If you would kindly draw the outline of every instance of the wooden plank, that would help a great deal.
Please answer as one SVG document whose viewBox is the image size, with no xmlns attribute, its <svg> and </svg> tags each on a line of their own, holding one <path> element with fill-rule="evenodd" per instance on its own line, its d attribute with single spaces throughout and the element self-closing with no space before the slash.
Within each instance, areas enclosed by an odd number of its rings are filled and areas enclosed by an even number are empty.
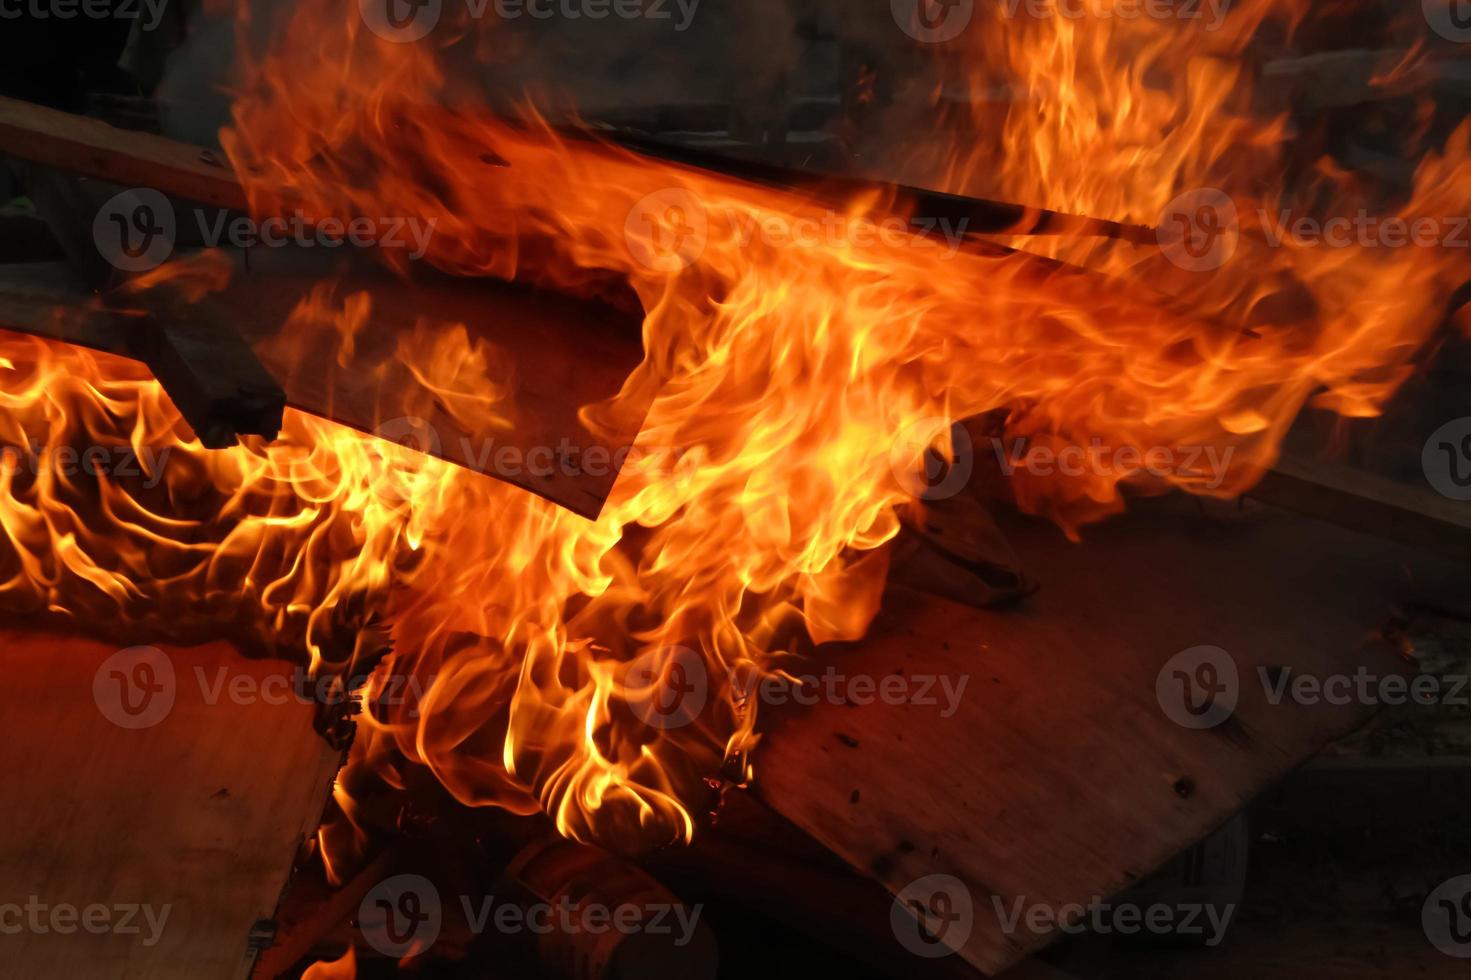
<svg viewBox="0 0 1471 980">
<path fill-rule="evenodd" d="M 1408 669 L 1388 644 L 1375 639 L 1402 599 L 1449 603 L 1471 586 L 1468 568 L 1269 508 L 1257 506 L 1223 520 L 1207 516 L 1191 501 L 1168 498 L 1089 531 L 1079 546 L 1037 521 L 1009 520 L 1003 525 L 1040 592 L 1020 610 L 983 611 L 908 592 L 886 605 L 867 640 L 823 658 L 845 677 L 929 676 L 967 685 L 952 706 L 934 685 L 937 704 L 834 704 L 775 710 L 756 757 L 756 791 L 767 804 L 897 895 L 925 875 L 949 874 L 963 881 L 975 921 L 960 953 L 971 963 L 993 974 L 1047 943 L 1052 932 L 1003 927 L 1002 916 L 1017 900 L 1051 909 L 1114 895 L 1210 831 L 1324 743 L 1361 723 L 1374 709 L 1366 705 L 1271 703 L 1259 672 L 1290 666 L 1300 675 L 1352 674 L 1360 665 L 1383 676 Z M 1169 719 L 1156 686 L 1172 691 L 1171 659 L 1202 645 L 1225 649 L 1237 668 L 1239 701 L 1230 717 L 1214 728 L 1188 729 Z"/>
<path fill-rule="evenodd" d="M 1355 468 L 1285 455 L 1248 495 L 1267 504 L 1462 561 L 1471 561 L 1471 508 L 1425 489 L 1410 486 Z"/>
<path fill-rule="evenodd" d="M 100 292 L 99 304 L 111 308 L 142 307 L 143 315 L 124 318 L 118 328 L 130 354 L 146 362 L 203 446 L 220 449 L 236 444 L 241 435 L 279 437 L 286 396 L 243 339 L 223 322 L 205 322 L 185 299 L 166 286 L 122 297 L 126 276 L 101 253 L 93 226 L 104 198 L 112 196 L 116 188 L 36 165 L 24 164 L 17 167 L 28 192 L 65 251 L 68 263 L 89 287 Z"/>
<path fill-rule="evenodd" d="M 316 831 L 341 756 L 312 731 L 312 706 L 288 695 L 292 667 L 284 662 L 245 659 L 223 641 L 187 649 L 163 646 L 146 661 L 122 658 L 113 644 L 16 625 L 0 625 L 0 663 L 9 687 L 0 752 L 9 787 L 0 823 L 0 906 L 32 903 L 39 911 L 10 912 L 0 940 L 5 975 L 19 977 L 106 977 L 115 980 L 233 980 L 247 976 L 253 957 L 246 942 L 258 921 L 271 919 L 300 844 Z M 122 908 L 135 906 L 131 927 L 89 930 L 52 915 L 69 906 L 107 908 L 108 921 L 118 927 Z M 148 679 L 153 695 L 133 682 Z"/>
<path fill-rule="evenodd" d="M 200 303 L 200 314 L 227 323 L 238 332 L 285 390 L 289 406 L 368 432 L 402 435 L 394 420 L 406 416 L 423 419 L 428 428 L 415 426 L 406 441 L 445 459 L 516 485 L 590 518 L 597 516 L 617 477 L 617 463 L 636 437 L 654 390 L 628 391 L 617 413 L 601 412 L 596 429 L 580 414 L 583 406 L 609 402 L 642 360 L 636 320 L 603 306 L 493 280 L 468 280 L 434 277 L 412 286 L 369 267 L 345 269 L 297 250 L 279 249 L 252 256 L 225 291 Z M 477 429 L 439 397 L 431 397 L 399 355 L 399 338 L 411 333 L 421 316 L 438 325 L 464 324 L 469 342 L 489 343 L 503 398 L 494 408 L 511 421 L 511 428 Z M 91 297 L 64 269 L 46 265 L 0 267 L 0 325 L 128 356 L 129 349 L 116 324 L 85 308 Z M 335 330 L 282 337 L 289 314 L 318 284 L 335 280 L 338 299 L 359 291 L 371 298 L 372 314 L 355 339 L 352 357 L 342 364 Z M 432 442 L 419 438 L 425 430 L 436 433 Z"/>
<path fill-rule="evenodd" d="M 151 187 L 191 200 L 240 211 L 248 210 L 248 198 L 232 170 L 216 154 L 150 133 L 119 129 L 102 121 L 55 110 L 14 99 L 0 97 L 0 153 L 49 167 L 129 187 Z"/>
<path fill-rule="evenodd" d="M 226 163 L 214 152 L 188 146 L 152 134 L 121 130 L 99 121 L 0 97 L 0 153 L 70 172 L 128 186 L 154 188 L 176 196 L 242 211 L 249 211 L 247 197 Z M 599 133 L 599 138 L 610 139 L 635 152 L 739 179 L 792 189 L 805 188 L 846 201 L 859 194 L 892 194 L 899 206 L 927 217 L 951 219 L 957 227 L 976 234 L 1053 234 L 1115 237 L 1146 244 L 1157 242 L 1152 228 L 1002 202 L 964 197 L 878 181 L 826 175 L 741 160 L 631 134 Z M 583 141 L 589 133 L 570 129 L 563 136 Z M 588 140 L 587 149 L 598 153 L 595 142 Z"/>
</svg>

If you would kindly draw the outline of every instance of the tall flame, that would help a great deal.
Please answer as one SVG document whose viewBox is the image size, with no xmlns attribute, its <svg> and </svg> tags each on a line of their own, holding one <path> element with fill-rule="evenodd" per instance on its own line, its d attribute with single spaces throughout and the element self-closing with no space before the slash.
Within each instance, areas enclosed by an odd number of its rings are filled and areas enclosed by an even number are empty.
<svg viewBox="0 0 1471 980">
<path fill-rule="evenodd" d="M 242 75 L 223 142 L 259 213 L 303 203 L 317 213 L 432 218 L 431 263 L 453 273 L 521 278 L 590 293 L 611 279 L 629 283 L 645 307 L 644 358 L 624 391 L 658 390 L 633 455 L 598 520 L 590 522 L 524 492 L 296 413 L 279 443 L 208 453 L 189 440 L 160 390 L 134 365 L 37 342 L 4 341 L 3 437 L 173 448 L 152 496 L 102 476 L 70 481 L 2 475 L 0 521 L 10 545 L 0 598 L 80 616 L 122 610 L 130 622 L 171 629 L 244 604 L 265 635 L 301 636 L 318 659 L 328 622 L 350 598 L 373 595 L 393 625 L 396 675 L 411 674 L 423 697 L 367 713 L 344 787 L 368 771 L 397 785 L 421 765 L 463 802 L 549 812 L 565 835 L 634 847 L 690 839 L 703 779 L 725 767 L 743 779 L 758 719 L 731 679 L 744 670 L 777 670 L 807 643 L 861 637 L 875 612 L 901 510 L 914 503 L 893 470 L 915 470 L 951 421 L 1003 409 L 1008 435 L 1040 442 L 1232 449 L 1223 481 L 1195 471 L 1016 475 L 1018 499 L 1073 530 L 1121 507 L 1120 485 L 1236 495 L 1272 463 L 1286 428 L 1310 397 L 1349 415 L 1372 414 L 1393 391 L 1439 322 L 1466 264 L 1426 250 L 1272 248 L 1245 237 L 1239 258 L 1209 276 L 1171 267 L 1154 248 L 1092 242 L 1025 243 L 1104 274 L 1088 275 L 1020 255 L 940 248 L 932 241 L 841 235 L 810 242 L 750 233 L 763 225 L 858 228 L 889 214 L 889 199 L 854 198 L 835 217 L 813 200 L 653 162 L 594 142 L 562 138 L 538 120 L 497 121 L 446 67 L 459 47 L 390 43 L 364 28 L 356 5 L 304 0 L 266 29 L 241 5 Z M 1147 21 L 981 23 L 960 43 L 956 71 L 978 100 L 1001 71 L 1031 99 L 1007 112 L 999 141 L 970 143 L 973 121 L 936 111 L 954 137 L 911 164 L 936 186 L 1150 224 L 1182 190 L 1220 186 L 1246 212 L 1272 201 L 1284 158 L 1285 122 L 1252 118 L 1237 54 L 1262 23 L 1294 23 L 1297 3 L 1251 0 L 1234 8 L 1222 33 L 1203 36 Z M 1467 126 L 1424 163 L 1403 214 L 1466 214 L 1471 199 Z M 495 411 L 494 364 L 441 355 L 427 357 L 421 380 Z M 653 725 L 641 707 L 659 678 L 700 673 L 709 702 L 687 725 Z M 292 332 L 351 339 L 364 316 L 361 301 L 322 289 L 298 310 Z M 1318 172 L 1340 206 L 1357 206 L 1353 182 L 1324 162 Z"/>
</svg>

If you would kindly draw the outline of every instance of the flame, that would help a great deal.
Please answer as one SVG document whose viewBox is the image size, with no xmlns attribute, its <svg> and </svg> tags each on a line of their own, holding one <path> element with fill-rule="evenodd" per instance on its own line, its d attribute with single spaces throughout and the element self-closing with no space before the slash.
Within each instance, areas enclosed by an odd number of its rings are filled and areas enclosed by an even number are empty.
<svg viewBox="0 0 1471 980">
<path fill-rule="evenodd" d="M 835 213 L 809 197 L 745 185 L 556 133 L 538 118 L 496 120 L 453 71 L 454 43 L 391 44 L 363 28 L 356 5 L 303 0 L 267 29 L 241 4 L 242 72 L 223 143 L 259 214 L 303 205 L 313 213 L 432 219 L 429 262 L 454 274 L 516 277 L 590 295 L 624 281 L 644 304 L 643 359 L 623 394 L 657 391 L 638 442 L 599 519 L 590 522 L 524 492 L 295 412 L 279 442 L 208 453 L 190 438 L 157 386 L 135 364 L 30 340 L 3 341 L 0 438 L 173 450 L 150 494 L 105 477 L 0 476 L 0 522 L 9 544 L 0 596 L 6 605 L 179 632 L 239 616 L 262 638 L 302 642 L 320 667 L 339 613 L 370 596 L 391 621 L 396 651 L 387 674 L 416 682 L 420 695 L 394 700 L 376 675 L 340 800 L 368 775 L 400 787 L 422 766 L 463 803 L 551 813 L 564 835 L 631 848 L 691 839 L 705 779 L 723 769 L 744 780 L 759 718 L 730 679 L 746 671 L 778 671 L 812 643 L 861 637 L 875 612 L 900 514 L 914 499 L 894 473 L 920 471 L 927 447 L 951 453 L 948 423 L 1002 409 L 1008 436 L 1044 445 L 1207 447 L 1231 454 L 1224 475 L 1128 469 L 1013 479 L 1020 503 L 1076 530 L 1122 507 L 1122 486 L 1235 496 L 1272 464 L 1286 428 L 1310 399 L 1349 415 L 1373 414 L 1407 375 L 1465 274 L 1464 260 L 1422 250 L 1273 248 L 1245 235 L 1237 258 L 1208 276 L 1171 266 L 1155 248 L 1091 240 L 1024 243 L 1097 273 L 905 236 L 861 241 L 851 231 L 881 224 L 894 205 L 881 194 L 852 199 Z M 936 70 L 955 73 L 977 103 L 1001 73 L 1029 99 L 1007 110 L 999 141 L 969 140 L 983 119 L 935 106 L 944 139 L 907 163 L 933 185 L 1151 225 L 1181 191 L 1218 186 L 1245 212 L 1272 204 L 1286 157 L 1287 122 L 1253 116 L 1241 51 L 1263 24 L 1295 25 L 1299 3 L 1249 0 L 1208 37 L 1142 21 L 981 23 Z M 427 320 L 406 343 L 420 381 L 466 413 L 507 425 L 496 353 Z M 1467 213 L 1471 200 L 1467 125 L 1421 165 L 1403 215 Z M 284 343 L 331 337 L 345 365 L 368 302 L 325 285 L 299 306 Z M 697 676 L 707 703 L 680 724 L 652 724 L 645 707 L 667 684 Z M 1349 177 L 1320 162 L 1316 179 L 1336 207 L 1368 199 Z M 767 226 L 845 229 L 814 241 L 751 232 Z"/>
</svg>

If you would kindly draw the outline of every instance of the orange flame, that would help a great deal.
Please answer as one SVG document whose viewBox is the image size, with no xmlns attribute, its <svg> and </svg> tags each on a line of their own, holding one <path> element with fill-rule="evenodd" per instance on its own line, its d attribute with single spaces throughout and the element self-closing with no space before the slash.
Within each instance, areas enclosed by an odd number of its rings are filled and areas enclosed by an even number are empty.
<svg viewBox="0 0 1471 980">
<path fill-rule="evenodd" d="M 327 215 L 415 216 L 435 222 L 428 260 L 451 273 L 522 278 L 591 293 L 610 279 L 629 282 L 645 307 L 644 359 L 625 390 L 658 389 L 634 455 L 595 523 L 513 488 L 294 413 L 280 442 L 209 454 L 182 437 L 177 416 L 136 366 L 36 342 L 6 341 L 0 437 L 43 431 L 50 446 L 112 439 L 174 450 L 157 496 L 131 495 L 113 481 L 2 478 L 0 520 L 13 551 L 1 568 L 5 601 L 170 627 L 243 605 L 282 638 L 302 637 L 317 660 L 335 608 L 366 592 L 386 602 L 397 650 L 391 671 L 418 681 L 423 696 L 366 714 L 353 765 L 402 786 L 405 766 L 426 766 L 461 802 L 549 812 L 565 835 L 631 847 L 690 839 L 702 780 L 726 764 L 744 779 L 757 708 L 732 695 L 736 671 L 778 670 L 808 642 L 859 638 L 874 614 L 907 493 L 894 471 L 915 472 L 952 421 L 1005 409 L 1008 435 L 1045 443 L 1230 449 L 1220 481 L 1186 470 L 1154 475 L 1139 468 L 1015 479 L 1020 502 L 1075 529 L 1121 508 L 1121 485 L 1234 496 L 1272 463 L 1285 430 L 1309 398 L 1350 415 L 1372 414 L 1403 380 L 1465 273 L 1464 260 L 1422 250 L 1277 248 L 1245 234 L 1237 257 L 1210 275 L 1177 268 L 1154 249 L 1114 242 L 1028 242 L 1108 275 L 1085 275 L 1020 255 L 945 249 L 932 240 L 857 235 L 882 225 L 891 201 L 855 198 L 835 215 L 811 199 L 700 174 L 487 115 L 444 67 L 457 52 L 382 40 L 363 28 L 355 5 L 302 0 L 258 52 L 248 47 L 225 146 L 261 214 L 290 202 Z M 931 184 L 1148 224 L 1182 191 L 1219 186 L 1244 214 L 1268 205 L 1284 159 L 1285 122 L 1252 119 L 1245 70 L 1231 62 L 1262 23 L 1296 21 L 1297 4 L 1252 0 L 1235 7 L 1222 34 L 1203 37 L 1147 22 L 978 24 L 954 66 L 977 103 L 1000 66 L 1033 100 L 1009 109 L 995 145 L 966 142 L 968 120 L 938 113 L 954 136 L 917 163 Z M 425 327 L 421 380 L 470 412 L 496 412 L 495 354 Z M 1466 213 L 1471 201 L 1470 127 L 1462 127 L 1440 155 L 1426 157 L 1403 215 Z M 344 349 L 366 316 L 359 301 L 321 290 L 298 309 L 293 329 L 333 332 Z M 708 690 L 705 706 L 678 724 L 653 724 L 647 702 L 694 673 Z M 1339 206 L 1358 206 L 1353 182 L 1324 163 L 1317 172 Z"/>
</svg>

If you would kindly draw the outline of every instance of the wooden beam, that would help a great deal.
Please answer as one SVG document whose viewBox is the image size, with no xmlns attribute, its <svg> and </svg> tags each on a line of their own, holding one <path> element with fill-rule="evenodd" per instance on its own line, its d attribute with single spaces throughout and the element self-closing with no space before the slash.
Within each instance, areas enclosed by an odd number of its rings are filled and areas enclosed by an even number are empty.
<svg viewBox="0 0 1471 980">
<path fill-rule="evenodd" d="M 190 200 L 235 210 L 248 211 L 248 199 L 235 175 L 220 155 L 149 133 L 118 129 L 102 121 L 58 111 L 18 100 L 0 97 L 0 153 L 52 168 L 129 187 L 150 187 Z"/>
<path fill-rule="evenodd" d="M 1002 524 L 1039 592 L 1020 608 L 985 612 L 912 592 L 888 602 L 867 639 L 846 649 L 823 651 L 820 663 L 846 677 L 908 678 L 911 694 L 925 678 L 930 703 L 832 703 L 774 709 L 755 757 L 757 795 L 773 809 L 897 895 L 928 875 L 950 875 L 962 881 L 974 922 L 959 954 L 988 973 L 998 972 L 1056 937 L 1054 931 L 1007 925 L 999 910 L 1106 900 L 1197 841 L 1327 741 L 1358 726 L 1375 710 L 1370 704 L 1272 702 L 1261 672 L 1274 677 L 1285 667 L 1321 678 L 1365 669 L 1382 676 L 1409 670 L 1392 645 L 1377 638 L 1402 601 L 1447 602 L 1471 590 L 1471 569 L 1264 506 L 1215 520 L 1184 498 L 1165 498 L 1088 531 L 1077 546 L 1041 522 L 1017 519 Z M 1205 645 L 1224 649 L 1237 671 L 1235 710 L 1215 727 L 1191 730 L 1170 720 L 1158 690 L 1172 691 L 1169 664 L 1178 653 Z M 965 688 L 948 704 L 941 681 Z"/>
<path fill-rule="evenodd" d="M 1356 468 L 1285 455 L 1248 495 L 1270 505 L 1464 562 L 1471 562 L 1471 508 L 1426 489 L 1407 485 Z"/>
<path fill-rule="evenodd" d="M 218 154 L 151 134 L 118 129 L 100 121 L 53 110 L 12 99 L 0 98 L 0 153 L 70 172 L 129 186 L 154 188 L 172 195 L 242 211 L 248 210 L 248 200 L 236 177 Z M 747 161 L 631 134 L 601 133 L 598 138 L 606 138 L 638 153 L 740 179 L 786 188 L 815 190 L 845 201 L 858 194 L 880 192 L 893 195 L 898 206 L 928 218 L 945 218 L 968 234 L 1112 236 L 1148 245 L 1158 242 L 1153 228 L 996 201 L 965 197 L 879 181 L 819 174 Z M 587 131 L 573 130 L 564 133 L 570 138 L 588 139 Z"/>
</svg>

